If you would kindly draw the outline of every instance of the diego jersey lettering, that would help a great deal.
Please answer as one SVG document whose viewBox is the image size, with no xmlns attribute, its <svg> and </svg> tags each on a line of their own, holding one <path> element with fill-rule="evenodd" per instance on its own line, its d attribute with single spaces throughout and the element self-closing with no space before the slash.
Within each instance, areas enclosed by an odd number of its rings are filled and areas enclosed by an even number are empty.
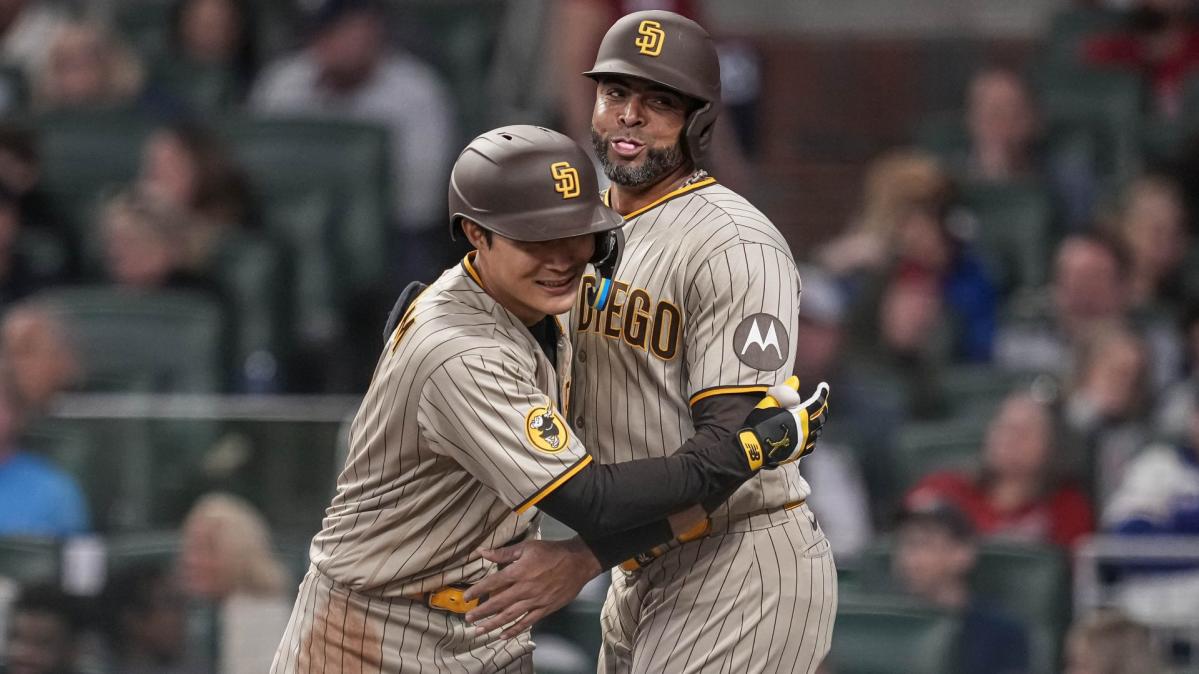
<svg viewBox="0 0 1199 674">
<path fill-rule="evenodd" d="M 570 317 L 575 354 L 571 420 L 586 446 L 600 464 L 661 456 L 693 436 L 690 405 L 709 396 L 743 392 L 758 394 L 791 375 L 795 357 L 792 341 L 799 312 L 800 279 L 787 242 L 767 218 L 740 196 L 709 178 L 670 194 L 627 218 L 625 255 L 614 279 L 612 300 L 604 311 L 595 311 L 582 299 L 596 279 L 585 276 L 579 300 Z M 807 497 L 809 490 L 796 462 L 762 474 L 747 482 L 713 516 L 736 516 L 778 507 Z"/>
</svg>

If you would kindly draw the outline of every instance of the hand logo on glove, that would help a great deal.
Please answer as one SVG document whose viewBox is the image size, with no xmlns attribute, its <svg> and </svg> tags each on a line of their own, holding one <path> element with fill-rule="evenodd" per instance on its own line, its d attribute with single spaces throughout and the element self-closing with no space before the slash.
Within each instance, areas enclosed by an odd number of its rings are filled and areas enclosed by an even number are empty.
<svg viewBox="0 0 1199 674">
<path fill-rule="evenodd" d="M 828 398 L 831 390 L 826 382 L 821 382 L 812 396 L 801 401 L 798 394 L 799 382 L 798 377 L 790 377 L 784 383 L 771 387 L 763 399 L 750 414 L 738 437 L 752 469 L 772 469 L 782 464 L 802 457 L 813 451 L 828 417 Z"/>
</svg>

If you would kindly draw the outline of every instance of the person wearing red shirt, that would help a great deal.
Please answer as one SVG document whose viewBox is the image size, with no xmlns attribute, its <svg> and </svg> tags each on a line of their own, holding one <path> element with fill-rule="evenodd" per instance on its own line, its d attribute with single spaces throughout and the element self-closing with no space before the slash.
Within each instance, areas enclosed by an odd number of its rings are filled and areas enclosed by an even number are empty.
<svg viewBox="0 0 1199 674">
<path fill-rule="evenodd" d="M 928 475 L 905 496 L 905 505 L 912 509 L 933 501 L 948 501 L 964 512 L 980 535 L 1073 547 L 1080 538 L 1093 530 L 1094 522 L 1092 507 L 1081 490 L 1054 477 L 1052 467 L 1053 425 L 1049 410 L 1029 394 L 1017 393 L 1008 397 L 989 426 L 982 451 L 982 467 L 977 473 L 941 472 Z"/>
<path fill-rule="evenodd" d="M 1168 117 L 1177 117 L 1181 110 L 1183 90 L 1186 77 L 1199 63 L 1199 28 L 1191 18 L 1192 0 L 1141 0 L 1130 13 L 1128 26 L 1124 31 L 1097 36 L 1083 43 L 1083 61 L 1090 65 L 1131 67 L 1143 72 L 1150 81 L 1157 110 Z"/>
</svg>

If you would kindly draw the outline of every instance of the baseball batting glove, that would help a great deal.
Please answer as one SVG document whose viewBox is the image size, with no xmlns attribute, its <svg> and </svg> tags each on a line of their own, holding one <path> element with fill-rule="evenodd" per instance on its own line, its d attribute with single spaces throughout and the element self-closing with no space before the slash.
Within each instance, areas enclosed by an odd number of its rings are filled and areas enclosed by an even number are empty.
<svg viewBox="0 0 1199 674">
<path fill-rule="evenodd" d="M 790 377 L 782 384 L 771 387 L 763 399 L 748 416 L 744 426 L 738 433 L 738 440 L 752 468 L 771 469 L 809 454 L 813 450 L 828 417 L 828 399 L 830 391 L 828 384 L 821 381 L 812 397 L 801 401 L 798 394 L 799 382 L 798 377 Z"/>
</svg>

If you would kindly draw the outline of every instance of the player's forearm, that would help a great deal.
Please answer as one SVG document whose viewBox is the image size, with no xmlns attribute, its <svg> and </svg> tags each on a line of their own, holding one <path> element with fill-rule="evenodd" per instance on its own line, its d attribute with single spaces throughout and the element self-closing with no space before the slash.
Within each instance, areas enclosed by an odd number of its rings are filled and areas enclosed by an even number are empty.
<svg viewBox="0 0 1199 674">
<path fill-rule="evenodd" d="M 756 473 L 748 463 L 743 448 L 730 436 L 719 442 L 668 457 L 638 460 L 616 464 L 589 465 L 542 500 L 539 507 L 580 534 L 584 539 L 593 540 L 650 523 L 729 491 Z"/>
<path fill-rule="evenodd" d="M 580 537 L 602 569 L 606 570 L 655 547 L 680 537 L 706 521 L 704 513 L 697 505 L 685 511 L 673 515 L 632 529 L 597 538 L 589 539 Z"/>
</svg>

